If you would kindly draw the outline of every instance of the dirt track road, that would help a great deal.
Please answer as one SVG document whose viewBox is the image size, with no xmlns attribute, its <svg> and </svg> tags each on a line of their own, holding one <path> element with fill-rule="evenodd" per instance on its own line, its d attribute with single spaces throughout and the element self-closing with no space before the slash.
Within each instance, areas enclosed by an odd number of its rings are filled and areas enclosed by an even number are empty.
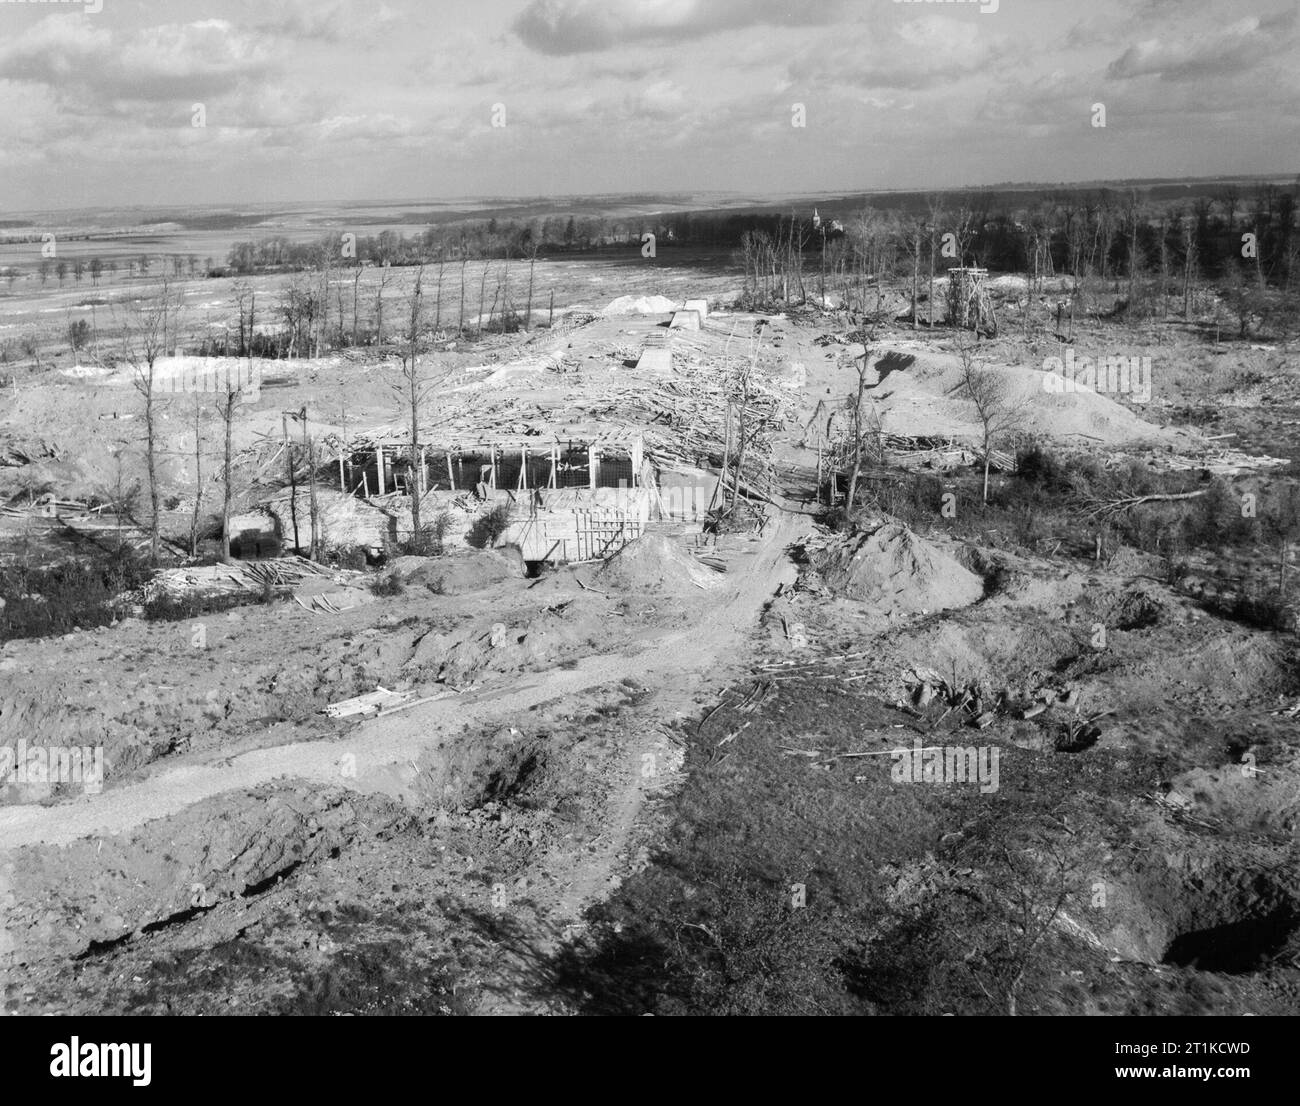
<svg viewBox="0 0 1300 1106">
<path fill-rule="evenodd" d="M 701 592 L 700 618 L 686 629 L 662 633 L 646 640 L 644 649 L 632 655 L 604 655 L 583 659 L 575 667 L 530 674 L 519 681 L 416 707 L 397 716 L 364 722 L 344 740 L 293 743 L 244 753 L 222 762 L 172 764 L 139 782 L 52 807 L 28 805 L 0 809 L 0 851 L 33 844 L 64 845 L 81 838 L 126 833 L 151 820 L 175 814 L 204 799 L 234 790 L 247 790 L 272 781 L 290 778 L 400 796 L 416 773 L 414 765 L 423 751 L 467 725 L 483 725 L 498 717 L 504 721 L 535 705 L 631 677 L 654 689 L 667 719 L 707 682 L 723 679 L 729 662 L 779 584 L 793 580 L 795 571 L 785 552 L 807 520 L 782 512 L 767 528 L 758 547 L 728 574 L 725 585 L 712 593 Z M 355 757 L 355 773 L 342 771 L 347 753 Z"/>
</svg>

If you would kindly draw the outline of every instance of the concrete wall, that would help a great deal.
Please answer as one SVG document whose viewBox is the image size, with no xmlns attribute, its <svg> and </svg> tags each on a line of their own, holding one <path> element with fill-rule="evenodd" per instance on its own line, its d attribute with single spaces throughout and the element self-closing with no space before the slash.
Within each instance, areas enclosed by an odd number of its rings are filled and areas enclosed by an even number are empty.
<svg viewBox="0 0 1300 1106">
<path fill-rule="evenodd" d="M 651 514 L 652 492 L 648 488 L 623 489 L 570 490 L 543 492 L 543 503 L 534 517 L 529 506 L 517 512 L 520 516 L 507 531 L 501 541 L 519 545 L 526 561 L 548 560 L 560 562 L 591 559 L 610 554 L 645 532 Z"/>
</svg>

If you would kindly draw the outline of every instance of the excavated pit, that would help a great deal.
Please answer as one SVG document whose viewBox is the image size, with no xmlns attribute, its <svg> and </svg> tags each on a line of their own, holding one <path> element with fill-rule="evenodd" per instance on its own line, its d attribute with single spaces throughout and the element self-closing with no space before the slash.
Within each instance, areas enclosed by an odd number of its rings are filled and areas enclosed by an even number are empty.
<svg viewBox="0 0 1300 1106">
<path fill-rule="evenodd" d="M 1249 973 L 1263 968 L 1286 947 L 1297 926 L 1297 915 L 1292 905 L 1284 905 L 1209 927 L 1178 934 L 1170 943 L 1161 961 L 1165 964 L 1227 974 Z"/>
<path fill-rule="evenodd" d="M 1127 958 L 1143 962 L 1225 974 L 1251 974 L 1295 953 L 1300 933 L 1300 888 L 1285 857 L 1249 858 L 1246 853 L 1229 856 L 1209 845 L 1203 852 L 1181 853 L 1141 867 L 1114 886 L 1115 895 L 1107 911 L 1110 924 L 1106 943 Z"/>
</svg>

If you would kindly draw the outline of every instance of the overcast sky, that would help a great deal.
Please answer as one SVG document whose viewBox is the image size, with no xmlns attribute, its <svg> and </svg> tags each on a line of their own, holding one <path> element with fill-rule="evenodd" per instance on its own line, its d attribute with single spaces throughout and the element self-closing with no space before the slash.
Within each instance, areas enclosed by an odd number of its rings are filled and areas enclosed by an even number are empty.
<svg viewBox="0 0 1300 1106">
<path fill-rule="evenodd" d="M 90 4 L 0 2 L 0 211 L 55 207 L 720 190 L 754 194 L 1130 177 L 1295 172 L 1300 166 L 1300 31 L 1295 0 L 988 0 L 986 14 L 977 3 L 897 3 L 892 0 L 385 0 L 282 0 L 91 0 Z M 1090 126 L 1096 102 L 1106 104 L 1106 129 Z M 804 104 L 806 127 L 791 126 L 796 102 Z M 206 127 L 191 126 L 196 102 L 204 105 Z M 505 127 L 491 126 L 496 104 L 504 105 Z"/>
</svg>

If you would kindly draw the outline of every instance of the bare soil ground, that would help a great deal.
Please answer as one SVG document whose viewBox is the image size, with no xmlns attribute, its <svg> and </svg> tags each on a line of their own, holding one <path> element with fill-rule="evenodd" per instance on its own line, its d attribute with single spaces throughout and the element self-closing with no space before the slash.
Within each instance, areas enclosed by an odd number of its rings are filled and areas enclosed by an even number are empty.
<svg viewBox="0 0 1300 1106">
<path fill-rule="evenodd" d="M 1025 475 L 996 477 L 995 503 L 980 505 L 972 470 L 922 473 L 956 495 L 955 518 L 927 491 L 887 512 L 883 483 L 872 486 L 880 514 L 897 516 L 859 561 L 818 555 L 843 538 L 819 515 L 808 421 L 857 387 L 848 322 L 813 314 L 763 319 L 762 381 L 783 400 L 770 445 L 779 480 L 761 527 L 721 535 L 717 587 L 692 585 L 699 524 L 660 527 L 672 550 L 608 569 L 583 564 L 450 596 L 413 585 L 334 616 L 275 601 L 169 622 L 132 617 L 60 636 L 6 641 L 0 656 L 0 744 L 103 745 L 106 771 L 102 794 L 28 785 L 0 793 L 0 962 L 5 1010 L 24 1013 L 989 1013 L 1295 1013 L 1300 976 L 1299 759 L 1292 706 L 1300 694 L 1295 632 L 1250 626 L 1196 590 L 1197 572 L 1227 591 L 1277 571 L 1265 536 L 1247 534 L 1232 550 L 1135 548 L 1132 529 L 1104 533 L 1062 501 L 1031 528 L 1010 525 Z M 1300 370 L 1290 349 L 1213 348 L 1173 327 L 1160 335 L 1152 404 L 1094 395 L 1073 408 L 1034 385 L 1047 345 L 1002 338 L 983 353 L 1022 382 L 1048 446 L 1101 454 L 1209 465 L 1221 441 L 1285 459 Z M 555 335 L 512 336 L 437 354 L 448 373 L 471 373 L 445 396 L 446 416 L 575 424 L 603 403 L 603 420 L 677 436 L 631 401 L 665 379 L 636 380 L 630 359 L 664 318 L 604 318 L 564 334 L 565 374 L 534 364 Z M 81 495 L 112 481 L 112 443 L 132 440 L 133 393 L 45 372 L 17 389 L 0 434 L 48 441 L 53 453 L 5 468 L 4 491 L 50 482 Z M 886 432 L 960 439 L 971 418 L 951 389 L 954 351 L 947 337 L 885 328 L 874 336 L 872 398 Z M 279 431 L 280 412 L 308 403 L 331 428 L 394 419 L 383 353 L 299 365 L 240 418 L 239 445 L 250 466 Z M 996 787 L 900 780 L 897 750 L 940 746 L 998 752 Z M 718 315 L 676 347 L 699 388 L 720 388 L 709 367 L 755 333 L 756 316 Z M 447 697 L 366 721 L 327 719 L 324 706 L 379 686 Z M 1098 325 L 1079 334 L 1079 351 L 1141 353 L 1146 339 Z M 186 488 L 185 427 L 179 410 L 167 428 L 171 484 Z M 1234 496 L 1292 479 L 1277 467 L 1228 476 Z M 617 273 L 605 298 L 686 290 Z M 165 519 L 176 538 L 188 523 L 183 501 Z"/>
</svg>

